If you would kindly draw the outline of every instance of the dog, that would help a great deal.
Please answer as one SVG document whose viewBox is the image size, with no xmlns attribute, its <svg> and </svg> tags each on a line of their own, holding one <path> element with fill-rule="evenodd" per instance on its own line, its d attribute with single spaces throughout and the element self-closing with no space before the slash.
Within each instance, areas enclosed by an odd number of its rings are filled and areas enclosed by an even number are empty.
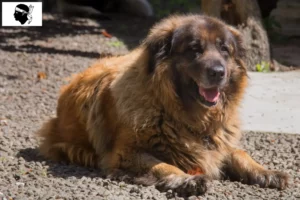
<svg viewBox="0 0 300 200">
<path fill-rule="evenodd" d="M 244 62 L 245 54 L 242 37 L 238 30 L 217 19 L 203 15 L 193 15 L 173 15 L 157 23 L 140 46 L 123 56 L 103 58 L 74 78 L 69 85 L 63 87 L 58 102 L 57 117 L 50 120 L 37 132 L 41 138 L 40 153 L 49 159 L 96 167 L 112 178 L 121 177 L 127 173 L 132 175 L 135 183 L 146 185 L 155 185 L 159 190 L 164 191 L 171 189 L 182 196 L 203 194 L 207 189 L 207 181 L 227 177 L 233 180 L 239 180 L 247 184 L 257 184 L 262 187 L 285 189 L 288 184 L 288 175 L 283 172 L 267 170 L 255 161 L 244 151 L 238 147 L 241 134 L 238 111 L 247 83 L 248 76 Z"/>
</svg>

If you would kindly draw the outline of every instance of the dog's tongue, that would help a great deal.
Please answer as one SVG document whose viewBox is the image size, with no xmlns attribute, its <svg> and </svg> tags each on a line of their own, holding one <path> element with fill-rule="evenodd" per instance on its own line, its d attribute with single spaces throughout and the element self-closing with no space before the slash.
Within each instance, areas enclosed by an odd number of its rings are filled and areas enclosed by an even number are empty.
<svg viewBox="0 0 300 200">
<path fill-rule="evenodd" d="M 199 91 L 200 95 L 202 95 L 205 99 L 206 101 L 211 102 L 216 102 L 218 100 L 220 93 L 218 88 L 213 88 L 207 89 L 200 87 L 199 86 Z"/>
</svg>

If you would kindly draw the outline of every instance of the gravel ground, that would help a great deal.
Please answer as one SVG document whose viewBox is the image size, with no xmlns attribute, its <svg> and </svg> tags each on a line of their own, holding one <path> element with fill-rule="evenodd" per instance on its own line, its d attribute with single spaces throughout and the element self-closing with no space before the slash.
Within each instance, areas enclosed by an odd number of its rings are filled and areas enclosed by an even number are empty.
<svg viewBox="0 0 300 200">
<path fill-rule="evenodd" d="M 152 187 L 145 187 L 102 179 L 97 170 L 48 161 L 39 156 L 36 149 L 37 142 L 33 135 L 43 122 L 55 114 L 56 102 L 60 86 L 66 83 L 73 74 L 84 69 L 103 53 L 122 54 L 138 44 L 145 35 L 153 22 L 117 16 L 110 21 L 97 22 L 85 19 L 59 20 L 57 16 L 45 15 L 43 28 L 0 28 L 0 35 L 0 175 L 0 199 L 112 199 L 180 199 L 170 191 L 166 193 L 161 193 Z M 255 186 L 244 185 L 238 182 L 220 181 L 212 181 L 208 193 L 198 199 L 290 199 L 300 199 L 300 135 L 263 133 L 249 132 L 243 139 L 243 143 L 247 151 L 258 161 L 271 169 L 283 170 L 291 175 L 291 185 L 287 190 L 281 191 L 270 189 L 262 189 Z M 104 37 L 101 33 L 100 29 L 105 29 L 115 37 L 110 38 Z M 195 196 L 188 199 L 197 199 Z"/>
</svg>

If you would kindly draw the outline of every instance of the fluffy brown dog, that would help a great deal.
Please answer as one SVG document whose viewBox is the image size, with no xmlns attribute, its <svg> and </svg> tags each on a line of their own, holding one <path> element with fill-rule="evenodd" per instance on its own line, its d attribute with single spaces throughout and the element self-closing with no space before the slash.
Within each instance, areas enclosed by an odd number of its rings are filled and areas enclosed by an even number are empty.
<svg viewBox="0 0 300 200">
<path fill-rule="evenodd" d="M 248 184 L 258 184 L 262 187 L 270 187 L 284 189 L 287 185 L 287 175 L 280 172 L 267 170 L 257 163 L 246 153 L 238 148 L 238 143 L 241 136 L 238 113 L 238 109 L 247 83 L 247 76 L 246 69 L 243 63 L 244 51 L 240 34 L 237 30 L 216 19 L 205 16 L 193 15 L 186 16 L 173 16 L 166 19 L 154 26 L 145 41 L 135 50 L 125 56 L 105 58 L 78 75 L 70 84 L 64 87 L 58 102 L 57 117 L 47 122 L 39 132 L 43 139 L 40 149 L 42 154 L 53 160 L 65 160 L 87 166 L 96 166 L 108 174 L 121 170 L 134 174 L 137 178 L 144 174 L 149 174 L 134 181 L 147 185 L 155 184 L 161 190 L 173 189 L 181 195 L 200 194 L 206 192 L 206 179 L 219 178 L 224 174 Z"/>
</svg>

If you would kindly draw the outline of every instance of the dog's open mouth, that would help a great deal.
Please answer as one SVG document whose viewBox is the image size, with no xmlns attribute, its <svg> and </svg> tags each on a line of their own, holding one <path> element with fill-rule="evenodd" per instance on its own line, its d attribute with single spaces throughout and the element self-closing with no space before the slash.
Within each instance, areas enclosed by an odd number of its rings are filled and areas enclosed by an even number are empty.
<svg viewBox="0 0 300 200">
<path fill-rule="evenodd" d="M 220 93 L 220 91 L 218 87 L 208 88 L 206 88 L 199 86 L 199 96 L 200 102 L 209 107 L 216 105 L 219 99 Z"/>
</svg>

